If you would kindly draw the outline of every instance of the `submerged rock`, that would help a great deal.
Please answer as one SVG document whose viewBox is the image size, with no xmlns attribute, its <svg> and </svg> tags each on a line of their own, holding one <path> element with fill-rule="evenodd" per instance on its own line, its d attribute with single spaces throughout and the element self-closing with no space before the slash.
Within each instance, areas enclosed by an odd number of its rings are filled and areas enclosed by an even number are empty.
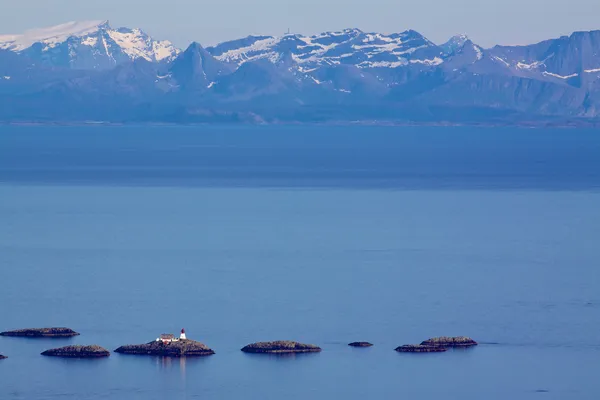
<svg viewBox="0 0 600 400">
<path fill-rule="evenodd" d="M 106 357 L 110 356 L 110 352 L 102 347 L 95 345 L 84 346 L 80 345 L 73 345 L 54 349 L 47 350 L 41 353 L 41 355 L 48 356 L 60 357 L 75 358 L 91 358 Z"/>
<path fill-rule="evenodd" d="M 471 338 L 462 336 L 458 337 L 449 337 L 443 336 L 439 337 L 431 338 L 422 342 L 421 345 L 433 346 L 440 347 L 468 347 L 477 345 L 478 343 Z"/>
<path fill-rule="evenodd" d="M 295 353 L 320 352 L 321 348 L 317 346 L 309 344 L 304 344 L 292 341 L 274 341 L 272 342 L 261 342 L 250 344 L 242 348 L 241 351 L 249 353 L 268 353 L 272 354 Z"/>
<path fill-rule="evenodd" d="M 370 347 L 374 345 L 368 342 L 351 342 L 353 343 L 349 343 L 348 346 L 355 347 Z"/>
<path fill-rule="evenodd" d="M 206 356 L 214 354 L 216 353 L 214 351 L 202 343 L 187 339 L 176 341 L 169 343 L 164 343 L 160 341 L 153 341 L 146 344 L 130 345 L 121 346 L 115 350 L 116 353 L 138 355 L 147 355 L 171 357 L 194 356 Z"/>
<path fill-rule="evenodd" d="M 443 347 L 423 345 L 404 345 L 396 348 L 395 351 L 399 352 L 410 353 L 422 353 L 439 352 L 443 352 L 447 351 L 447 348 Z"/>
<path fill-rule="evenodd" d="M 69 328 L 59 327 L 52 327 L 50 328 L 33 328 L 14 330 L 12 331 L 0 332 L 0 336 L 27 337 L 69 337 L 81 335 Z"/>
</svg>

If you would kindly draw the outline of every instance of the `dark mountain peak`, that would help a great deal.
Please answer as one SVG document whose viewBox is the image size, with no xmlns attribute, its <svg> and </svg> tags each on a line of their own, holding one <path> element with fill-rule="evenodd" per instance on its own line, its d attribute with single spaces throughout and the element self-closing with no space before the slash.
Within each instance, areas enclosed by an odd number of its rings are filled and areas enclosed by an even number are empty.
<svg viewBox="0 0 600 400">
<path fill-rule="evenodd" d="M 173 66 L 187 64 L 191 67 L 203 69 L 210 69 L 210 66 L 224 66 L 226 63 L 219 61 L 198 42 L 192 42 L 173 62 Z"/>
<path fill-rule="evenodd" d="M 443 68 L 449 71 L 455 72 L 460 70 L 469 69 L 475 64 L 485 59 L 485 51 L 480 47 L 467 38 L 460 38 L 460 41 L 456 41 L 451 43 L 449 42 L 441 46 L 444 52 L 444 59 Z"/>
<path fill-rule="evenodd" d="M 190 45 L 189 45 L 183 53 L 184 54 L 190 54 L 201 53 L 206 52 L 206 51 L 202 45 L 198 42 L 193 41 Z"/>
<path fill-rule="evenodd" d="M 170 69 L 171 76 L 177 81 L 180 87 L 199 89 L 205 89 L 210 87 L 220 77 L 234 71 L 235 67 L 227 63 L 218 60 L 197 42 L 192 42 L 187 49 L 178 56 L 172 63 Z"/>
<path fill-rule="evenodd" d="M 400 36 L 404 38 L 405 40 L 414 39 L 426 39 L 424 35 L 417 31 L 412 29 L 411 29 L 400 32 Z"/>
<path fill-rule="evenodd" d="M 470 46 L 474 45 L 472 41 L 468 38 L 468 36 L 464 34 L 460 34 L 452 37 L 446 42 L 440 46 L 442 49 L 445 55 L 451 55 L 460 51 L 466 46 Z"/>
<path fill-rule="evenodd" d="M 346 28 L 341 31 L 341 33 L 346 34 L 354 35 L 358 35 L 363 33 L 365 32 L 358 28 Z"/>
</svg>

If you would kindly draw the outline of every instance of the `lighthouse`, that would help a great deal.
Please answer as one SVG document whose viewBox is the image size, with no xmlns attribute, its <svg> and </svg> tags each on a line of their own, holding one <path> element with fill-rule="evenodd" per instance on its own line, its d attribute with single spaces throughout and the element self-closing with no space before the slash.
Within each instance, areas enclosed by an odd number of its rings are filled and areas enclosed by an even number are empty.
<svg viewBox="0 0 600 400">
<path fill-rule="evenodd" d="M 181 340 L 185 340 L 187 339 L 186 336 L 185 329 L 182 329 L 180 335 L 179 339 Z"/>
</svg>

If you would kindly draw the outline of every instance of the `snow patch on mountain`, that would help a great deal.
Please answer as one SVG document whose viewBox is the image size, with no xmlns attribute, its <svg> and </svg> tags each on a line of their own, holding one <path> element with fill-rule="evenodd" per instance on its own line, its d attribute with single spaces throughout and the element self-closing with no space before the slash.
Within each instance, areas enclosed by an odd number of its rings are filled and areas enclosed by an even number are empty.
<svg viewBox="0 0 600 400">
<path fill-rule="evenodd" d="M 40 42 L 52 47 L 59 43 L 63 42 L 70 37 L 82 37 L 94 33 L 108 25 L 108 21 L 85 21 L 79 22 L 74 21 L 50 27 L 28 30 L 21 34 L 5 35 L 0 35 L 0 49 L 20 51 L 30 47 L 35 43 Z"/>
<path fill-rule="evenodd" d="M 442 59 L 438 57 L 433 58 L 435 59 L 430 59 L 418 60 L 420 59 L 414 60 L 410 60 L 410 63 L 415 64 L 422 64 L 430 66 L 433 66 L 438 65 L 443 63 L 443 59 Z"/>
<path fill-rule="evenodd" d="M 116 29 L 111 28 L 108 21 L 86 21 L 82 22 L 71 22 L 47 28 L 29 30 L 22 34 L 16 35 L 0 35 L 0 48 L 17 52 L 26 52 L 31 58 L 46 62 L 52 59 L 69 60 L 66 66 L 77 68 L 83 65 L 93 68 L 104 68 L 116 65 L 122 62 L 141 58 L 151 62 L 171 61 L 181 52 L 171 42 L 155 40 L 141 30 L 124 28 Z M 48 57 L 43 53 L 53 53 Z M 39 42 L 42 46 L 35 46 Z"/>
<path fill-rule="evenodd" d="M 545 76 L 549 76 L 565 80 L 579 76 L 579 74 L 575 73 L 570 75 L 564 76 L 557 74 L 545 71 L 542 74 Z"/>
<path fill-rule="evenodd" d="M 91 36 L 82 40 L 81 44 L 87 46 L 93 47 L 97 45 L 98 41 L 98 38 L 96 37 L 91 37 Z"/>
<path fill-rule="evenodd" d="M 473 47 L 476 53 L 476 57 L 478 61 L 479 60 L 483 59 L 483 53 L 482 48 L 476 45 L 473 45 Z"/>
<path fill-rule="evenodd" d="M 263 58 L 267 58 L 272 55 L 268 50 L 277 42 L 277 38 L 269 37 L 269 38 L 258 40 L 250 45 L 227 51 L 217 57 L 215 57 L 221 61 L 230 62 L 241 64 L 248 61 L 252 61 Z"/>
<path fill-rule="evenodd" d="M 266 36 L 252 36 L 223 43 L 206 49 L 218 60 L 239 65 L 260 59 L 267 59 L 277 63 L 281 54 L 290 53 L 293 60 L 307 69 L 313 69 L 322 66 L 345 64 L 358 66 L 360 68 L 378 68 L 387 66 L 394 67 L 408 64 L 408 60 L 422 50 L 426 58 L 435 61 L 427 65 L 437 65 L 442 52 L 438 47 L 415 31 L 408 31 L 393 34 L 365 33 L 358 29 L 346 29 L 338 32 L 327 32 L 311 36 L 306 36 L 298 34 L 288 34 L 280 37 Z"/>
<path fill-rule="evenodd" d="M 492 59 L 501 63 L 505 65 L 506 67 L 510 67 L 510 63 L 509 63 L 505 60 L 497 56 L 492 56 Z"/>
<path fill-rule="evenodd" d="M 178 50 L 168 41 L 155 41 L 139 29 L 121 29 L 117 30 L 108 30 L 107 32 L 110 37 L 122 50 L 126 54 L 132 59 L 143 58 L 149 61 L 161 61 L 165 59 L 170 59 L 174 57 L 178 54 Z"/>
<path fill-rule="evenodd" d="M 544 61 L 537 61 L 529 64 L 522 62 L 518 62 L 516 65 L 517 68 L 520 69 L 528 70 L 537 69 L 544 65 Z"/>
<path fill-rule="evenodd" d="M 384 61 L 376 62 L 365 62 L 358 64 L 358 67 L 365 68 L 396 68 L 408 65 L 409 64 L 407 60 L 405 59 L 401 59 L 400 61 L 388 62 Z"/>
</svg>

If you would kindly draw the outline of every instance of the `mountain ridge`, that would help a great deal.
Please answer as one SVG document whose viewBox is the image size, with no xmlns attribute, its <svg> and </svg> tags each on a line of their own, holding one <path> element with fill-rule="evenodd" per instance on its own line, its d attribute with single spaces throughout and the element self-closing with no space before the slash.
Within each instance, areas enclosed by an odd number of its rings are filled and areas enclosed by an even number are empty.
<svg viewBox="0 0 600 400">
<path fill-rule="evenodd" d="M 413 29 L 391 34 L 368 32 L 355 28 L 312 35 L 250 36 L 206 47 L 195 42 L 182 51 L 167 41 L 155 40 L 139 29 L 112 28 L 108 21 L 69 22 L 55 27 L 32 30 L 20 35 L 0 35 L 0 106 L 0 120 L 77 120 L 199 122 L 222 121 L 249 122 L 320 122 L 345 121 L 459 123 L 553 120 L 600 120 L 600 31 L 579 32 L 530 45 L 483 48 L 464 35 L 456 35 L 438 46 Z"/>
</svg>

